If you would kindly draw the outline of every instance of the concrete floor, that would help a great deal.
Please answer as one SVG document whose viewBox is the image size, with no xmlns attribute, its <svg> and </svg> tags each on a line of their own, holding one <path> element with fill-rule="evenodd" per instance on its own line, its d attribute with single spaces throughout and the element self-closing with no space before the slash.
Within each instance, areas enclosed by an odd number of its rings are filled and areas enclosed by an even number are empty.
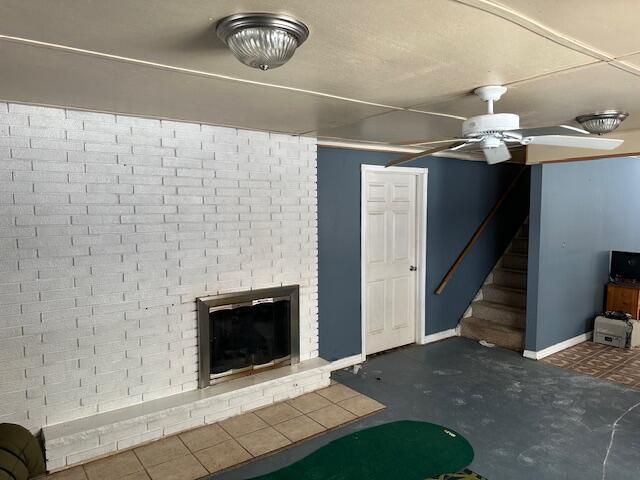
<svg viewBox="0 0 640 480">
<path fill-rule="evenodd" d="M 418 419 L 448 426 L 463 434 L 475 449 L 475 459 L 470 468 L 491 480 L 524 479 L 640 479 L 640 392 L 617 384 L 525 359 L 516 353 L 498 348 L 486 348 L 468 339 L 456 338 L 425 346 L 412 346 L 370 358 L 356 376 L 344 370 L 333 374 L 337 380 L 387 405 L 384 411 L 281 452 L 211 478 L 223 480 L 246 479 L 275 470 L 305 456 L 331 440 L 365 427 L 400 419 Z M 602 466 L 610 445 L 605 473 Z M 612 443 L 613 423 L 617 422 Z"/>
</svg>

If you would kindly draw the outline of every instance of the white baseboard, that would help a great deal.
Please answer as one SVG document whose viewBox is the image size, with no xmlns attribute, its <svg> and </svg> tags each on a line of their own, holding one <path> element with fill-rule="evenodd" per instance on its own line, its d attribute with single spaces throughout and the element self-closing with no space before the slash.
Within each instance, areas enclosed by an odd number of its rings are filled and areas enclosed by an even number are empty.
<svg viewBox="0 0 640 480">
<path fill-rule="evenodd" d="M 341 370 L 339 369 L 347 368 L 354 365 L 362 363 L 363 359 L 361 354 L 357 354 L 352 356 L 336 360 L 331 362 L 329 367 L 330 371 Z"/>
<path fill-rule="evenodd" d="M 591 339 L 593 335 L 593 331 L 590 331 L 543 349 L 538 351 L 534 351 L 526 350 L 523 352 L 523 356 L 530 359 L 539 360 L 558 352 L 566 349 L 583 342 Z"/>
<path fill-rule="evenodd" d="M 424 336 L 421 343 L 423 344 L 427 344 L 453 337 L 459 336 L 459 327 L 455 327 L 457 328 L 450 329 L 432 334 Z"/>
<path fill-rule="evenodd" d="M 431 343 L 445 339 L 460 336 L 460 327 L 459 325 L 454 328 L 428 335 L 423 336 L 420 342 L 416 342 L 417 344 L 422 345 Z M 366 354 L 362 353 L 334 361 L 331 362 L 330 367 L 332 371 L 348 367 L 365 362 L 366 360 Z"/>
</svg>

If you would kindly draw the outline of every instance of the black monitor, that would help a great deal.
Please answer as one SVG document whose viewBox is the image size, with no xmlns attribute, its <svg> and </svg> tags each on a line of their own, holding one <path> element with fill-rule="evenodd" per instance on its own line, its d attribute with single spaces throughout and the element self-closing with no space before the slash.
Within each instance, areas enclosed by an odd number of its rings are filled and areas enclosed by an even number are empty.
<svg viewBox="0 0 640 480">
<path fill-rule="evenodd" d="M 640 253 L 633 252 L 611 251 L 610 276 L 611 280 L 621 282 L 640 282 Z"/>
</svg>

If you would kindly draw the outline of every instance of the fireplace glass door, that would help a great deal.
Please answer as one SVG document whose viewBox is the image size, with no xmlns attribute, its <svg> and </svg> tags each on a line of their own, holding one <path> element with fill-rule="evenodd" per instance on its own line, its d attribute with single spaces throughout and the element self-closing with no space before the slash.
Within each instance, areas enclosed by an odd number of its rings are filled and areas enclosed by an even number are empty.
<svg viewBox="0 0 640 480">
<path fill-rule="evenodd" d="M 284 297 L 215 307 L 209 310 L 210 328 L 210 371 L 212 380 L 218 378 L 263 368 L 272 367 L 289 361 L 291 352 L 291 305 L 288 297 Z"/>
<path fill-rule="evenodd" d="M 282 286 L 238 292 L 231 292 L 197 298 L 199 388 L 205 388 L 215 384 L 268 369 L 298 364 L 300 360 L 299 325 L 300 318 L 299 285 Z"/>
</svg>

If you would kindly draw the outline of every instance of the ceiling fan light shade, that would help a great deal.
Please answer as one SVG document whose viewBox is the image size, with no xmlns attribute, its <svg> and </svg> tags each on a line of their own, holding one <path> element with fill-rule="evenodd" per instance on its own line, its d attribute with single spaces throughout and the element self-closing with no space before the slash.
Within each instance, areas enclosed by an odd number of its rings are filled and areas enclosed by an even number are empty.
<svg viewBox="0 0 640 480">
<path fill-rule="evenodd" d="M 484 144 L 482 150 L 485 157 L 486 162 L 490 165 L 492 165 L 506 161 L 512 158 L 507 147 L 503 142 L 499 142 L 498 145 L 491 147 L 485 147 Z"/>
<path fill-rule="evenodd" d="M 583 115 L 576 117 L 576 121 L 582 125 L 582 127 L 590 133 L 599 135 L 609 133 L 617 129 L 620 125 L 627 117 L 629 113 L 616 110 L 606 110 L 608 111 L 596 112 L 591 114 Z"/>
<path fill-rule="evenodd" d="M 291 17 L 261 13 L 231 15 L 220 20 L 216 26 L 216 34 L 230 49 L 239 60 L 246 65 L 263 70 L 268 70 L 282 66 L 292 57 L 296 50 L 308 37 L 309 31 L 305 24 Z"/>
</svg>

